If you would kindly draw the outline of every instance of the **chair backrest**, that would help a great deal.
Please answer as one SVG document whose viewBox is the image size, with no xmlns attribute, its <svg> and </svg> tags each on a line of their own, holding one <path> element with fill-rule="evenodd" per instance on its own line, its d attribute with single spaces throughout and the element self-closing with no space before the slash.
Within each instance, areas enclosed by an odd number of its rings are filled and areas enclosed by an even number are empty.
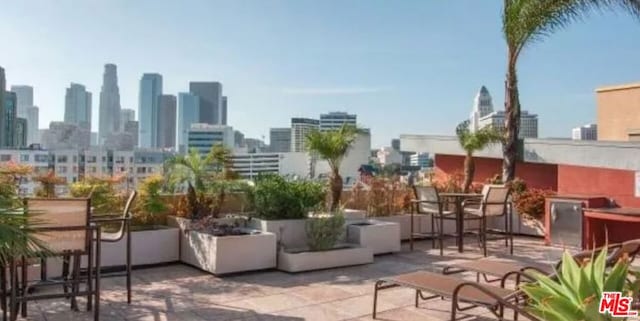
<svg viewBox="0 0 640 321">
<path fill-rule="evenodd" d="M 440 212 L 440 200 L 439 195 L 437 189 L 433 186 L 414 186 L 414 191 L 416 199 L 422 201 L 427 201 L 430 203 L 419 203 L 418 210 L 419 214 L 420 213 Z"/>
<path fill-rule="evenodd" d="M 608 265 L 612 266 L 620 259 L 625 256 L 628 256 L 629 260 L 633 261 L 638 254 L 640 254 L 640 239 L 636 239 L 621 243 L 617 246 L 616 246 L 614 251 L 608 256 L 607 261 Z"/>
<path fill-rule="evenodd" d="M 510 190 L 507 186 L 503 185 L 490 185 L 488 184 L 483 187 L 483 196 L 482 207 L 485 216 L 498 216 L 506 214 L 508 201 Z"/>
<path fill-rule="evenodd" d="M 126 223 L 129 218 L 130 220 L 130 212 L 137 195 L 137 191 L 133 190 L 130 194 L 128 198 L 121 217 L 122 220 L 119 223 L 119 227 L 115 235 L 111 236 L 115 240 L 120 240 L 125 234 L 125 232 L 130 232 L 126 230 L 127 225 Z"/>
<path fill-rule="evenodd" d="M 90 199 L 86 198 L 70 198 L 54 199 L 33 198 L 24 200 L 27 211 L 27 215 L 33 216 L 34 230 L 45 229 L 41 232 L 36 232 L 35 237 L 48 246 L 49 249 L 55 253 L 71 251 L 76 252 L 83 252 L 87 251 L 91 240 L 89 233 Z M 55 230 L 47 231 L 46 228 L 58 228 L 63 229 L 68 226 L 70 230 Z M 86 230 L 81 228 L 86 226 Z"/>
</svg>

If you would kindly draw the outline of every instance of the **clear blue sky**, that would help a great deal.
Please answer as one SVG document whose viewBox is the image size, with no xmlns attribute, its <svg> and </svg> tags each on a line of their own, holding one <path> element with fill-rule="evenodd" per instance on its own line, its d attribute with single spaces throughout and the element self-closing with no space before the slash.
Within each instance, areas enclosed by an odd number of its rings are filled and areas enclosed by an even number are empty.
<svg viewBox="0 0 640 321">
<path fill-rule="evenodd" d="M 374 146 L 388 145 L 391 138 L 404 133 L 451 134 L 456 123 L 468 116 L 474 96 L 481 85 L 486 85 L 494 97 L 494 106 L 502 109 L 505 49 L 500 27 L 501 1 L 455 0 L 351 0 L 229 0 L 225 1 L 97 0 L 21 0 L 3 3 L 0 24 L 0 65 L 6 69 L 8 84 L 28 84 L 35 87 L 35 102 L 41 109 L 40 127 L 46 127 L 50 121 L 63 119 L 64 90 L 71 82 L 84 83 L 93 94 L 93 116 L 95 129 L 103 64 L 109 62 L 118 64 L 122 107 L 137 109 L 139 79 L 144 72 L 160 72 L 164 77 L 164 92 L 172 94 L 188 90 L 189 80 L 215 80 L 223 82 L 224 92 L 229 98 L 229 123 L 250 137 L 268 136 L 268 127 L 288 126 L 291 116 L 317 117 L 323 111 L 342 110 L 358 114 L 359 123 L 372 129 Z M 519 70 L 523 108 L 539 114 L 541 136 L 568 136 L 572 127 L 595 120 L 595 86 L 640 81 L 640 23 L 623 14 L 599 14 L 529 48 L 522 58 Z"/>
</svg>

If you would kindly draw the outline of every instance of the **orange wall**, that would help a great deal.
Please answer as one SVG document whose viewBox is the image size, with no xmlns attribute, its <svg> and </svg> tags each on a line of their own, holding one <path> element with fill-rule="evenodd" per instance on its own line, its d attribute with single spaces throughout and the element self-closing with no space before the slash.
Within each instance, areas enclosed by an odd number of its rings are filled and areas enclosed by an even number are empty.
<svg viewBox="0 0 640 321">
<path fill-rule="evenodd" d="M 552 164 L 539 164 L 519 162 L 516 167 L 516 176 L 522 178 L 526 182 L 529 187 L 557 190 L 557 166 Z M 475 162 L 476 168 L 474 178 L 474 182 L 483 183 L 488 179 L 502 173 L 502 159 L 475 157 Z M 436 172 L 450 174 L 463 172 L 464 156 L 435 154 L 435 162 Z"/>
<path fill-rule="evenodd" d="M 632 84 L 598 89 L 596 97 L 597 105 L 598 140 L 626 141 L 630 140 L 629 133 L 633 132 L 637 133 L 640 129 L 640 113 L 637 112 L 640 107 L 640 84 Z"/>
<path fill-rule="evenodd" d="M 601 195 L 609 198 L 613 198 L 620 207 L 640 207 L 640 198 L 634 197 L 634 185 L 635 175 L 634 171 L 566 165 L 558 165 L 558 192 L 561 194 L 569 194 L 592 195 L 596 196 Z"/>
</svg>

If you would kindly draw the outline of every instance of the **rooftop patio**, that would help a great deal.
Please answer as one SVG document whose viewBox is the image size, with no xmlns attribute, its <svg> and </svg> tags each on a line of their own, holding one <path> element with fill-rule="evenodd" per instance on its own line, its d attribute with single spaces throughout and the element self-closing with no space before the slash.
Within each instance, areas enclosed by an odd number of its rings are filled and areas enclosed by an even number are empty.
<svg viewBox="0 0 640 321">
<path fill-rule="evenodd" d="M 449 240 L 444 256 L 439 256 L 439 251 L 431 248 L 431 241 L 416 242 L 414 251 L 409 251 L 409 243 L 403 243 L 401 253 L 377 256 L 373 264 L 293 274 L 272 270 L 217 277 L 185 265 L 178 264 L 135 270 L 133 300 L 132 305 L 127 305 L 123 278 L 104 279 L 102 289 L 102 320 L 108 321 L 133 320 L 313 320 L 371 320 L 374 281 L 379 278 L 422 269 L 437 271 L 457 260 L 474 259 L 483 257 L 474 238 L 467 238 L 464 253 L 458 253 L 453 240 Z M 418 309 L 413 306 L 415 292 L 405 287 L 383 291 L 379 295 L 378 320 L 448 320 L 450 316 L 450 302 L 439 300 L 422 301 Z M 544 246 L 541 239 L 518 237 L 515 242 L 515 251 L 512 257 L 499 241 L 489 243 L 491 254 L 528 263 L 550 264 L 559 258 L 562 248 Z M 28 320 L 93 320 L 91 313 L 70 311 L 68 302 L 55 300 L 30 303 Z M 475 308 L 461 313 L 465 320 L 495 320 L 494 316 L 483 308 Z M 475 275 L 467 274 L 469 280 L 475 280 Z"/>
</svg>

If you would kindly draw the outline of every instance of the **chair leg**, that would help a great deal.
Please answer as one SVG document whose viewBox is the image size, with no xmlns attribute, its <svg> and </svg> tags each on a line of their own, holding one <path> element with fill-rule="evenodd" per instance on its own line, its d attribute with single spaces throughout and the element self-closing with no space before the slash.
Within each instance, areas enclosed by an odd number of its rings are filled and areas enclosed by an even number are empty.
<svg viewBox="0 0 640 321">
<path fill-rule="evenodd" d="M 481 222 L 482 226 L 482 230 L 481 232 L 483 236 L 482 238 L 483 240 L 483 254 L 486 258 L 487 254 L 487 240 L 486 221 L 486 217 L 483 216 Z"/>
<path fill-rule="evenodd" d="M 419 304 L 419 299 L 420 291 L 418 290 L 416 290 L 415 295 L 415 307 L 418 308 Z"/>
<path fill-rule="evenodd" d="M 432 248 L 435 248 L 435 235 L 434 231 L 435 227 L 435 222 L 434 215 L 432 214 L 430 214 L 431 222 L 431 230 L 430 232 L 432 244 Z"/>
<path fill-rule="evenodd" d="M 129 227 L 127 227 L 127 242 L 126 263 L 126 270 L 127 268 L 126 275 L 127 299 L 127 303 L 131 305 L 131 275 L 132 269 L 131 246 L 132 248 L 131 239 L 131 235 L 129 229 Z"/>
<path fill-rule="evenodd" d="M 22 297 L 26 297 L 28 289 L 27 290 L 28 283 L 27 285 L 28 273 L 26 258 L 22 257 L 21 268 L 21 285 Z M 24 319 L 25 318 L 27 317 L 27 301 L 25 300 L 21 302 L 21 315 Z"/>
<path fill-rule="evenodd" d="M 69 277 L 70 262 L 71 258 L 70 256 L 66 255 L 63 256 L 62 269 L 62 279 L 64 282 L 68 281 Z M 63 290 L 65 294 L 69 294 L 69 289 L 66 283 L 64 283 L 63 286 Z"/>
<path fill-rule="evenodd" d="M 3 321 L 7 321 L 7 304 L 6 297 L 7 293 L 6 274 L 6 268 L 4 265 L 0 265 L 0 308 L 2 309 L 3 315 L 2 319 Z"/>
<path fill-rule="evenodd" d="M 444 221 L 443 217 L 440 217 L 439 220 L 439 240 L 440 256 L 443 256 L 443 248 L 444 230 L 444 226 L 443 221 Z"/>
<path fill-rule="evenodd" d="M 72 283 L 72 291 L 71 306 L 74 311 L 79 311 L 77 300 L 79 290 L 80 282 L 80 255 L 73 255 L 73 260 Z"/>
<path fill-rule="evenodd" d="M 373 308 L 372 314 L 372 318 L 375 319 L 376 319 L 377 302 L 378 296 L 378 292 L 380 284 L 380 281 L 379 281 L 375 283 L 374 288 Z"/>
</svg>

